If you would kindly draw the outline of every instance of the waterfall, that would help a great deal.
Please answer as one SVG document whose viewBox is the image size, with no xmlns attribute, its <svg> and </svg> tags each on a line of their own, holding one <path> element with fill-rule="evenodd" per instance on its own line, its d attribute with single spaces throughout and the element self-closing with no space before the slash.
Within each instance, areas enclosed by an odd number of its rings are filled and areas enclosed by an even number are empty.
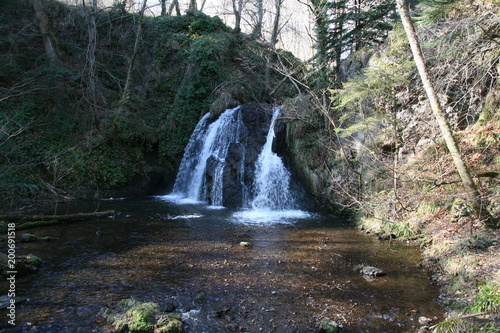
<svg viewBox="0 0 500 333">
<path fill-rule="evenodd" d="M 203 147 L 205 140 L 204 141 L 208 127 L 208 121 L 210 114 L 207 113 L 198 123 L 190 138 L 182 159 L 173 189 L 173 195 L 189 198 L 190 189 L 195 188 L 194 192 L 199 192 L 201 184 L 194 184 L 194 175 L 201 158 L 201 150 Z M 193 200 L 198 200 L 198 195 L 190 198 Z M 206 161 L 202 162 L 206 164 Z"/>
<path fill-rule="evenodd" d="M 234 108 L 226 111 L 214 122 L 207 127 L 210 114 L 207 114 L 200 120 L 192 134 L 185 151 L 173 189 L 173 195 L 178 196 L 194 201 L 210 201 L 213 206 L 222 205 L 222 174 L 229 145 L 233 142 L 238 142 L 239 132 L 240 134 L 241 121 L 237 115 L 238 108 Z M 206 174 L 207 164 L 211 158 L 212 162 L 210 166 L 214 172 L 213 186 L 207 189 L 206 182 Z"/>
<path fill-rule="evenodd" d="M 279 108 L 264 107 L 259 105 L 247 105 L 227 110 L 215 121 L 210 124 L 210 117 L 207 113 L 197 125 L 190 139 L 185 151 L 171 196 L 192 202 L 204 202 L 214 206 L 222 206 L 238 208 L 249 208 L 255 211 L 282 211 L 294 209 L 295 200 L 290 189 L 291 175 L 284 165 L 281 159 L 272 149 L 273 141 L 275 137 L 274 127 L 280 112 Z"/>
<path fill-rule="evenodd" d="M 293 196 L 290 187 L 290 173 L 285 167 L 281 158 L 276 153 L 272 151 L 272 147 L 275 136 L 274 126 L 277 119 L 281 112 L 279 108 L 275 108 L 273 112 L 273 116 L 266 139 L 266 142 L 257 160 L 254 185 L 255 196 L 251 204 L 251 208 L 259 210 L 286 210 L 293 209 L 295 204 Z"/>
</svg>

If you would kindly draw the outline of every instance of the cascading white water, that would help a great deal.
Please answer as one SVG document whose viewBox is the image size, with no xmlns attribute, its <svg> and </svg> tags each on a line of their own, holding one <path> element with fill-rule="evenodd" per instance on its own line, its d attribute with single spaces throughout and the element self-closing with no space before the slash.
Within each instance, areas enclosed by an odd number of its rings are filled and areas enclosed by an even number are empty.
<svg viewBox="0 0 500 333">
<path fill-rule="evenodd" d="M 234 108 L 226 111 L 214 122 L 207 127 L 209 116 L 207 113 L 200 121 L 193 132 L 184 154 L 176 180 L 172 194 L 178 196 L 195 201 L 207 201 L 209 198 L 213 206 L 222 205 L 222 170 L 224 166 L 228 148 L 230 143 L 238 141 L 241 120 L 237 115 L 238 108 Z M 213 184 L 212 188 L 207 189 L 205 185 L 205 174 L 207 166 L 207 162 L 212 156 L 217 162 L 215 168 Z"/>
<path fill-rule="evenodd" d="M 201 155 L 201 151 L 205 143 L 205 139 L 208 126 L 209 113 L 207 113 L 198 123 L 190 138 L 182 159 L 173 189 L 172 195 L 188 198 L 190 190 L 193 187 L 199 190 L 199 184 L 194 184 L 194 179 L 193 174 L 195 173 L 197 165 L 200 163 Z M 190 199 L 197 200 L 197 196 Z"/>
<path fill-rule="evenodd" d="M 275 108 L 270 122 L 270 110 L 256 112 L 255 109 L 242 109 L 238 108 L 225 111 L 216 121 L 209 125 L 209 115 L 205 115 L 197 125 L 187 146 L 174 187 L 172 195 L 176 201 L 181 198 L 190 202 L 207 202 L 214 206 L 223 206 L 224 201 L 239 198 L 232 201 L 232 207 L 245 208 L 232 216 L 238 221 L 245 223 L 268 223 L 281 222 L 289 218 L 295 219 L 310 216 L 307 212 L 297 210 L 294 196 L 290 187 L 291 177 L 282 160 L 272 149 L 275 134 L 274 129 L 276 121 L 280 114 L 280 108 Z M 265 131 L 261 129 L 269 124 L 269 128 L 264 142 Z M 249 123 L 253 127 L 247 127 Z"/>
<path fill-rule="evenodd" d="M 265 144 L 257 160 L 256 165 L 254 187 L 255 195 L 250 207 L 256 210 L 289 210 L 295 208 L 295 201 L 290 188 L 290 181 L 291 177 L 290 173 L 286 168 L 282 160 L 276 153 L 272 151 L 272 147 L 275 136 L 274 128 L 276 120 L 279 116 L 281 111 L 278 107 L 273 110 L 273 116 L 267 136 Z"/>
</svg>

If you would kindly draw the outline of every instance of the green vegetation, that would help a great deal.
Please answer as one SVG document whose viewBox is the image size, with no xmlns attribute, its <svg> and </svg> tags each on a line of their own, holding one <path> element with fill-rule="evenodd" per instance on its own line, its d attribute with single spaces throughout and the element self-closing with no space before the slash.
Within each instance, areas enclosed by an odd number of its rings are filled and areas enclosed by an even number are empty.
<svg viewBox="0 0 500 333">
<path fill-rule="evenodd" d="M 107 308 L 102 310 L 101 313 L 109 322 L 113 324 L 117 332 L 142 331 L 153 331 L 159 333 L 179 333 L 183 332 L 183 325 L 180 315 L 175 313 L 162 313 L 160 306 L 156 303 L 150 302 L 141 302 L 131 298 L 121 300 L 114 309 Z"/>
<path fill-rule="evenodd" d="M 91 7 L 69 6 L 53 0 L 44 1 L 57 54 L 57 62 L 51 62 L 44 50 L 40 33 L 34 29 L 26 29 L 35 17 L 31 1 L 16 0 L 1 3 L 0 18 L 3 23 L 0 29 L 0 160 L 0 194 L 1 207 L 7 211 L 41 196 L 96 197 L 117 193 L 138 195 L 150 192 L 173 179 L 185 146 L 194 127 L 199 119 L 221 95 L 228 94 L 238 103 L 253 101 L 265 102 L 270 100 L 269 88 L 281 80 L 282 76 L 273 70 L 266 72 L 265 65 L 272 51 L 239 34 L 234 33 L 217 17 L 211 17 L 201 12 L 189 11 L 183 16 L 145 17 L 137 56 L 131 75 L 131 85 L 125 103 L 121 105 L 121 96 L 136 35 L 138 14 L 128 13 L 119 2 L 109 9 L 98 11 L 96 15 L 97 39 L 94 58 L 90 57 L 89 40 Z M 272 96 L 275 101 L 291 96 L 292 86 L 287 82 Z"/>
<path fill-rule="evenodd" d="M 184 148 L 198 119 L 210 110 L 215 116 L 230 105 L 248 102 L 271 102 L 284 105 L 288 149 L 292 156 L 293 167 L 320 205 L 355 217 L 362 228 L 381 237 L 420 241 L 427 264 L 442 276 L 442 288 L 456 314 L 434 328 L 438 332 L 495 331 L 491 322 L 498 314 L 498 272 L 493 259 L 498 253 L 498 230 L 486 230 L 483 222 L 476 217 L 433 118 L 402 27 L 393 23 L 393 1 L 378 1 L 365 13 L 348 1 L 310 0 L 315 15 L 317 52 L 309 68 L 286 52 L 277 51 L 225 26 L 220 19 L 192 10 L 181 16 L 145 17 L 128 95 L 121 99 L 137 32 L 138 14 L 126 12 L 123 1 L 96 13 L 97 42 L 94 54 L 90 51 L 91 11 L 88 6 L 67 6 L 53 0 L 44 0 L 51 22 L 50 38 L 55 42 L 57 62 L 45 50 L 41 34 L 33 24 L 34 11 L 30 0 L 0 1 L 0 208 L 11 211 L 40 197 L 88 198 L 117 193 L 144 194 L 173 179 Z M 500 218 L 500 122 L 499 47 L 500 26 L 497 0 L 472 1 L 425 0 L 414 8 L 421 45 L 434 84 L 462 152 L 480 187 L 481 200 L 493 216 Z M 181 330 L 182 321 L 158 316 L 157 306 L 132 303 L 122 314 L 128 325 L 142 329 Z M 486 312 L 481 319 L 488 321 L 484 326 L 464 316 Z M 294 83 L 276 70 L 276 63 L 282 72 L 293 73 Z M 133 317 L 141 324 L 128 323 Z"/>
<path fill-rule="evenodd" d="M 471 308 L 481 312 L 481 303 L 490 303 L 494 300 L 481 301 L 481 296 L 492 294 L 481 290 L 500 283 L 497 264 L 499 231 L 492 225 L 487 226 L 476 215 L 436 124 L 415 67 L 406 36 L 397 23 L 382 46 L 358 49 L 341 62 L 339 75 L 346 80 L 331 92 L 330 104 L 325 103 L 325 95 L 312 83 L 309 96 L 294 99 L 284 107 L 289 116 L 288 141 L 294 156 L 295 168 L 323 206 L 331 205 L 355 218 L 360 228 L 383 239 L 396 238 L 420 244 L 426 262 L 435 272 L 442 289 L 444 303 L 456 312 L 449 320 L 436 326 L 436 332 L 499 331 L 493 322 L 498 315 L 493 311 L 476 320 L 462 317 L 473 314 Z M 498 3 L 494 1 L 423 1 L 414 8 L 419 37 L 431 78 L 460 146 L 461 153 L 480 187 L 482 205 L 496 218 L 500 218 L 498 170 L 500 147 L 497 134 L 500 130 L 498 82 L 499 32 Z M 318 47 L 318 58 L 322 55 Z M 314 1 L 320 4 L 328 1 Z"/>
<path fill-rule="evenodd" d="M 127 311 L 121 318 L 116 320 L 115 325 L 116 330 L 120 332 L 125 330 L 138 331 L 144 331 L 149 330 L 153 328 L 155 323 L 155 317 L 160 311 L 160 307 L 155 303 L 139 303 L 127 310 Z"/>
</svg>

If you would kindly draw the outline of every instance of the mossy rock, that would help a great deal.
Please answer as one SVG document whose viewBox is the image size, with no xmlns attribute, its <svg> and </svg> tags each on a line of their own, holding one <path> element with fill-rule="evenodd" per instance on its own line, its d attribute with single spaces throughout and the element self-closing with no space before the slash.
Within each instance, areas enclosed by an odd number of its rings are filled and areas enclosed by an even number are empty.
<svg viewBox="0 0 500 333">
<path fill-rule="evenodd" d="M 24 259 L 26 263 L 26 264 L 34 266 L 38 266 L 42 264 L 43 262 L 43 260 L 39 257 L 30 253 Z"/>
<path fill-rule="evenodd" d="M 489 207 L 488 208 L 491 214 L 495 215 L 499 215 L 500 213 L 500 197 L 497 197 L 490 201 Z"/>
<path fill-rule="evenodd" d="M 453 224 L 457 222 L 462 218 L 473 215 L 474 214 L 474 210 L 471 204 L 468 202 L 460 198 L 456 198 L 453 203 L 451 210 L 451 215 L 450 220 Z"/>
<path fill-rule="evenodd" d="M 340 331 L 342 327 L 342 325 L 336 322 L 336 321 L 326 317 L 321 320 L 320 325 L 319 332 L 322 333 L 336 333 Z"/>
<path fill-rule="evenodd" d="M 155 333 L 178 333 L 183 332 L 183 324 L 181 320 L 181 316 L 175 313 L 161 314 L 161 308 L 157 303 L 151 302 L 142 302 L 131 298 L 121 300 L 115 310 L 107 308 L 101 310 L 100 314 L 113 324 L 117 332 L 125 332 L 150 331 L 154 330 Z"/>
<path fill-rule="evenodd" d="M 20 239 L 20 242 L 24 243 L 25 242 L 34 242 L 38 239 L 37 238 L 35 235 L 28 233 L 26 233 L 22 235 Z"/>
<path fill-rule="evenodd" d="M 122 315 L 117 317 L 114 323 L 115 329 L 119 332 L 125 332 L 126 330 L 135 331 L 145 331 L 153 329 L 155 325 L 156 321 L 155 317 L 160 313 L 160 306 L 156 303 L 151 302 L 143 303 L 135 301 L 136 302 L 129 302 L 129 300 L 125 300 L 125 302 L 120 305 L 123 305 L 132 303 L 136 303 Z"/>
<path fill-rule="evenodd" d="M 181 320 L 181 316 L 177 314 L 170 313 L 170 314 L 160 316 L 155 326 L 154 333 L 179 333 L 183 332 L 183 324 Z"/>
</svg>

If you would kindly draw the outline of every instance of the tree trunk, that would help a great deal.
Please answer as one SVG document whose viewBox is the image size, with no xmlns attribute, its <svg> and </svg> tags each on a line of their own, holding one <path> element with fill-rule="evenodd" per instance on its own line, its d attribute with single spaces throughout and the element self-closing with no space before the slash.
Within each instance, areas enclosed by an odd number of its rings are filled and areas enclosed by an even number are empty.
<svg viewBox="0 0 500 333">
<path fill-rule="evenodd" d="M 275 0 L 275 14 L 273 24 L 273 28 L 271 38 L 271 43 L 274 47 L 277 43 L 280 30 L 281 8 L 284 1 L 285 0 Z"/>
<path fill-rule="evenodd" d="M 206 0 L 203 0 L 200 8 L 200 11 L 203 11 L 204 8 L 206 3 Z"/>
<path fill-rule="evenodd" d="M 169 8 L 169 16 L 171 16 L 174 8 L 176 11 L 176 15 L 179 16 L 181 15 L 181 12 L 178 0 L 173 0 Z"/>
<path fill-rule="evenodd" d="M 35 17 L 36 17 L 40 32 L 42 36 L 42 40 L 44 47 L 46 53 L 49 61 L 52 65 L 56 63 L 58 59 L 55 48 L 54 43 L 51 37 L 51 34 L 49 18 L 46 12 L 44 7 L 43 0 L 34 0 L 33 4 L 34 4 Z"/>
<path fill-rule="evenodd" d="M 255 39 L 259 39 L 262 37 L 263 17 L 264 13 L 263 4 L 263 0 L 257 0 L 257 12 L 256 14 L 257 20 L 253 29 L 252 33 L 252 37 Z"/>
<path fill-rule="evenodd" d="M 477 186 L 474 181 L 467 165 L 460 154 L 458 144 L 448 123 L 444 112 L 430 80 L 422 51 L 417 36 L 415 28 L 411 19 L 407 5 L 405 0 L 396 0 L 404 28 L 406 32 L 417 67 L 422 82 L 430 103 L 433 114 L 439 126 L 442 135 L 466 190 L 470 200 L 477 215 L 481 220 L 485 219 L 485 224 L 489 227 L 497 227 L 496 222 L 485 207 L 486 205 L 482 203 L 482 199 Z"/>
<path fill-rule="evenodd" d="M 167 16 L 167 11 L 166 0 L 160 0 L 161 10 L 161 16 Z"/>
<path fill-rule="evenodd" d="M 130 89 L 130 85 L 132 74 L 139 49 L 141 37 L 144 14 L 147 4 L 147 0 L 143 0 L 142 8 L 141 8 L 139 16 L 139 21 L 134 45 L 132 58 L 131 58 L 127 72 L 127 75 L 124 88 L 122 94 L 120 104 L 121 111 L 123 107 L 129 99 Z"/>
<path fill-rule="evenodd" d="M 197 1 L 195 0 L 190 0 L 190 3 L 188 9 L 191 10 L 197 10 Z"/>
<path fill-rule="evenodd" d="M 233 11 L 235 16 L 235 32 L 239 33 L 241 30 L 241 18 L 243 6 L 243 0 L 232 0 Z"/>
<path fill-rule="evenodd" d="M 80 213 L 60 215 L 45 215 L 41 214 L 37 215 L 22 214 L 0 215 L 0 220 L 13 221 L 11 222 L 34 221 L 40 221 L 55 220 L 59 221 L 76 220 L 80 220 L 93 218 L 106 217 L 115 215 L 115 210 L 107 210 L 107 211 L 87 213 Z"/>
<path fill-rule="evenodd" d="M 96 56 L 95 56 L 97 44 L 97 27 L 96 23 L 97 7 L 97 0 L 92 0 L 92 7 L 90 15 L 90 21 L 88 34 L 89 38 L 87 50 L 87 58 L 86 56 L 87 64 L 87 92 L 88 94 L 87 99 L 90 105 L 90 109 L 93 115 L 94 121 L 96 121 L 97 115 L 96 109 L 97 103 L 97 85 L 96 62 Z"/>
</svg>

